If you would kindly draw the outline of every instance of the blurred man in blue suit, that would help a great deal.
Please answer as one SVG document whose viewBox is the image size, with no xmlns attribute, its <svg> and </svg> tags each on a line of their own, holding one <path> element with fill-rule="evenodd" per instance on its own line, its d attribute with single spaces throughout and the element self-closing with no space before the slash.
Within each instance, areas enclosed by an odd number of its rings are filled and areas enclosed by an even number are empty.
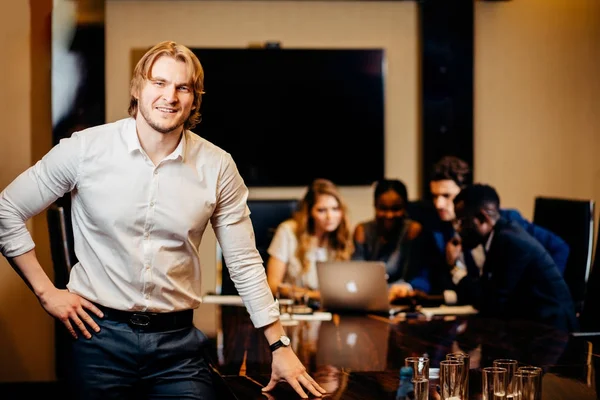
<svg viewBox="0 0 600 400">
<path fill-rule="evenodd" d="M 499 196 L 492 186 L 477 184 L 463 189 L 454 199 L 456 218 L 455 226 L 460 237 L 462 247 L 466 250 L 482 246 L 486 255 L 481 275 L 474 276 L 457 267 L 451 268 L 451 279 L 456 286 L 459 302 L 475 305 L 482 316 L 502 319 L 535 321 L 568 332 L 577 329 L 574 305 L 568 288 L 557 266 L 544 247 L 521 227 L 516 221 L 508 221 L 501 216 Z"/>
</svg>

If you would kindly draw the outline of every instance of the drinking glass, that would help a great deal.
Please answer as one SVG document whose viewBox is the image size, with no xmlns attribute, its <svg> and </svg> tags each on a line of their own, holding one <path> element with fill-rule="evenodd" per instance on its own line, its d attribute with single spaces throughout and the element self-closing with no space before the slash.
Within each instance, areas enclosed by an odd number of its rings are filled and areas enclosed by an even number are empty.
<svg viewBox="0 0 600 400">
<path fill-rule="evenodd" d="M 482 369 L 482 400 L 502 400 L 506 399 L 507 373 L 507 369 L 498 367 L 487 367 Z"/>
<path fill-rule="evenodd" d="M 470 357 L 467 353 L 460 352 L 451 353 L 447 354 L 446 359 L 449 360 L 455 360 L 464 363 L 463 376 L 463 381 L 462 386 L 463 390 L 461 394 L 461 400 L 468 400 L 469 396 L 469 379 L 470 361 Z"/>
<path fill-rule="evenodd" d="M 456 360 L 442 360 L 440 364 L 439 374 L 440 378 L 441 400 L 463 400 L 462 394 L 464 393 L 464 387 L 463 389 L 464 379 L 463 375 L 465 367 L 464 362 Z"/>
<path fill-rule="evenodd" d="M 414 390 L 414 400 L 428 400 L 429 398 L 429 379 L 423 378 L 418 378 L 413 380 Z"/>
<path fill-rule="evenodd" d="M 429 379 L 429 358 L 425 357 L 413 356 L 415 357 L 405 357 L 405 366 L 412 368 L 412 379 L 415 380 L 421 378 Z"/>
<path fill-rule="evenodd" d="M 511 399 L 515 398 L 516 393 L 514 379 L 514 373 L 516 372 L 518 365 L 518 361 L 511 359 L 497 359 L 493 361 L 493 367 L 506 368 L 507 372 L 507 379 L 506 398 Z"/>
<path fill-rule="evenodd" d="M 519 367 L 515 373 L 515 382 L 517 382 L 517 387 L 520 395 L 519 400 L 541 400 L 542 392 L 542 368 L 531 366 L 525 366 L 523 367 Z"/>
</svg>

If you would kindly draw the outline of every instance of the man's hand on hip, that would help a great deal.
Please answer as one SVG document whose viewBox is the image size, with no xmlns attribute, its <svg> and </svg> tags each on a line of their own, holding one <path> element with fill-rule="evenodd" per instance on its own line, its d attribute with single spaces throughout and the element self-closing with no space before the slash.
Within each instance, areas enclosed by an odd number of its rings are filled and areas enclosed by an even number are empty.
<svg viewBox="0 0 600 400">
<path fill-rule="evenodd" d="M 39 300 L 44 309 L 52 316 L 60 320 L 65 326 L 72 336 L 77 339 L 78 335 L 74 327 L 74 324 L 84 336 L 89 339 L 91 335 L 87 327 L 92 328 L 95 332 L 99 332 L 100 328 L 87 312 L 90 311 L 102 319 L 103 313 L 93 303 L 76 294 L 70 292 L 67 290 L 55 289 L 49 291 L 39 298 Z"/>
</svg>

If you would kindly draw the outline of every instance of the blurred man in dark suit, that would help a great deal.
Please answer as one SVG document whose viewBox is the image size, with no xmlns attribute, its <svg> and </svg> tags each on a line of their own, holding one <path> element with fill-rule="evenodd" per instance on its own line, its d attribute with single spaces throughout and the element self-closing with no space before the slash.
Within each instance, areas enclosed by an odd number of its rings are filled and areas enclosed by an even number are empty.
<svg viewBox="0 0 600 400">
<path fill-rule="evenodd" d="M 456 286 L 459 302 L 472 304 L 480 310 L 481 315 L 506 319 L 523 319 L 543 323 L 565 331 L 571 331 L 577 328 L 574 306 L 567 286 L 556 264 L 543 246 L 515 222 L 509 222 L 500 216 L 500 199 L 495 189 L 487 185 L 475 184 L 464 189 L 455 197 L 454 202 L 456 217 L 455 226 L 465 249 L 472 249 L 479 245 L 484 245 L 485 259 L 481 276 L 475 277 L 464 270 L 454 267 L 451 272 L 453 282 Z"/>
</svg>

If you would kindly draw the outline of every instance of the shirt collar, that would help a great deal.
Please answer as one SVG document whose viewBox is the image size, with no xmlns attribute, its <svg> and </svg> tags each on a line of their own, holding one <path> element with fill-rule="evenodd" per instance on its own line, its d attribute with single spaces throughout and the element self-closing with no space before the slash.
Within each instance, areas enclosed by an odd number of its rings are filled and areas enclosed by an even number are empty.
<svg viewBox="0 0 600 400">
<path fill-rule="evenodd" d="M 136 119 L 130 118 L 124 128 L 123 133 L 123 137 L 127 146 L 128 153 L 131 153 L 137 150 L 138 151 L 143 154 L 145 154 L 145 152 L 141 146 L 137 132 L 135 120 Z M 174 160 L 180 158 L 184 162 L 184 156 L 186 148 L 187 140 L 186 136 L 187 131 L 184 129 L 182 133 L 182 136 L 176 148 L 170 155 L 165 158 L 165 160 Z"/>
<path fill-rule="evenodd" d="M 129 118 L 122 132 L 123 138 L 127 146 L 128 152 L 131 153 L 136 150 L 141 151 L 139 152 L 144 153 L 138 138 L 137 133 L 135 119 L 133 118 Z"/>
<path fill-rule="evenodd" d="M 494 234 L 495 231 L 492 228 L 492 230 L 489 237 L 488 238 L 484 248 L 486 254 L 487 253 L 488 253 L 491 246 L 492 241 Z"/>
<path fill-rule="evenodd" d="M 184 160 L 184 156 L 186 148 L 187 141 L 186 136 L 187 131 L 184 129 L 182 132 L 181 138 L 177 146 L 173 152 L 168 156 L 164 159 L 169 160 L 175 160 L 180 158 L 183 162 Z"/>
</svg>

